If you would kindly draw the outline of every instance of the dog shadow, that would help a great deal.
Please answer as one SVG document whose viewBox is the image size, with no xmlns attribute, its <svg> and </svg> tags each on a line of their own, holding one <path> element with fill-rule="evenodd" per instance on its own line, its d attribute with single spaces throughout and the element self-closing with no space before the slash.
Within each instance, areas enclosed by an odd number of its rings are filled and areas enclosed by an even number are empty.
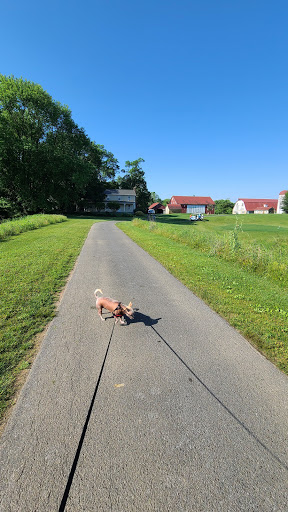
<svg viewBox="0 0 288 512">
<path fill-rule="evenodd" d="M 132 323 L 144 323 L 145 326 L 151 326 L 156 325 L 161 318 L 162 317 L 153 319 L 149 316 L 134 310 L 134 318 L 133 320 L 127 319 L 127 322 Z"/>
<path fill-rule="evenodd" d="M 144 323 L 144 325 L 150 327 L 157 324 L 160 319 L 161 321 L 161 317 L 157 318 L 154 319 L 149 316 L 139 312 L 140 311 L 134 309 L 134 317 L 135 318 L 131 319 L 127 316 L 125 316 L 125 324 L 122 325 L 128 325 L 131 323 Z M 102 315 L 105 320 L 111 319 L 115 318 L 111 314 L 111 313 L 107 311 L 103 311 Z M 94 306 L 90 308 L 92 309 L 96 309 L 96 307 Z"/>
</svg>

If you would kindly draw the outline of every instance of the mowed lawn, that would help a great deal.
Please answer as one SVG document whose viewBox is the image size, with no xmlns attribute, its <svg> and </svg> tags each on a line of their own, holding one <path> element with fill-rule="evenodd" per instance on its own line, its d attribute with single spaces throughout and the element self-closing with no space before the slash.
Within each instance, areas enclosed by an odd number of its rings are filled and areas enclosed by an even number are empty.
<svg viewBox="0 0 288 512">
<path fill-rule="evenodd" d="M 0 288 L 1 292 L 0 311 L 0 418 L 9 403 L 15 389 L 15 380 L 20 371 L 29 367 L 32 357 L 37 333 L 41 332 L 52 318 L 55 311 L 55 304 L 79 253 L 90 229 L 96 219 L 70 219 L 60 224 L 50 225 L 12 237 L 0 243 Z"/>
<path fill-rule="evenodd" d="M 161 224 L 173 226 L 180 226 L 184 227 L 192 224 L 197 232 L 206 233 L 215 233 L 219 235 L 224 235 L 234 230 L 237 224 L 239 227 L 239 236 L 241 240 L 263 243 L 268 246 L 273 245 L 276 240 L 281 243 L 288 242 L 288 215 L 266 215 L 256 214 L 244 215 L 206 215 L 202 221 L 189 222 L 189 214 L 179 214 L 177 215 L 160 215 L 156 216 L 157 224 Z"/>
<path fill-rule="evenodd" d="M 166 267 L 174 275 L 240 332 L 261 352 L 288 375 L 288 215 L 279 215 L 207 216 L 204 221 L 190 222 L 187 214 L 156 216 L 156 222 L 136 219 L 131 223 L 122 223 L 118 226 L 138 244 Z"/>
</svg>

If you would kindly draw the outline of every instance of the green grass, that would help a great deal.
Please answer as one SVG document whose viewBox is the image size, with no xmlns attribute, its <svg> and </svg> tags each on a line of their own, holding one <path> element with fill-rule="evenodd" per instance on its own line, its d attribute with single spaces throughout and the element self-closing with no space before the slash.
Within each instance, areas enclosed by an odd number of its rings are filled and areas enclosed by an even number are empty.
<svg viewBox="0 0 288 512">
<path fill-rule="evenodd" d="M 288 230 L 288 216 L 282 215 L 244 216 L 240 219 L 233 216 L 211 216 L 208 221 L 189 223 L 187 215 L 159 216 L 156 223 L 135 220 L 131 223 L 122 223 L 118 226 L 137 243 L 164 265 L 167 269 L 246 337 L 253 345 L 282 370 L 288 374 L 288 296 L 287 292 Z M 241 220 L 241 226 L 235 228 L 235 223 L 239 225 Z"/>
<path fill-rule="evenodd" d="M 138 219 L 133 221 L 144 229 L 148 229 L 180 243 L 208 254 L 230 261 L 236 262 L 244 268 L 260 274 L 286 286 L 288 285 L 288 216 L 282 215 L 257 215 L 251 220 L 252 215 L 239 217 L 231 216 L 211 216 L 204 221 L 191 223 L 188 215 L 170 216 L 158 216 L 156 223 L 149 223 Z M 268 218 L 265 225 L 265 216 Z"/>
<path fill-rule="evenodd" d="M 211 233 L 225 236 L 234 230 L 236 224 L 239 224 L 239 238 L 248 241 L 257 241 L 271 247 L 276 241 L 280 242 L 284 239 L 288 242 L 288 215 L 260 215 L 251 214 L 249 215 L 206 215 L 203 221 L 198 221 L 193 223 L 196 232 Z M 157 224 L 184 226 L 191 225 L 189 218 L 189 214 L 180 214 L 176 215 L 166 215 L 156 216 Z"/>
<path fill-rule="evenodd" d="M 60 215 L 38 214 L 39 215 L 34 215 L 23 217 L 19 219 L 15 220 L 11 220 L 5 221 L 0 224 L 0 241 L 6 240 L 8 238 L 19 234 L 24 232 L 29 231 L 52 224 L 63 222 L 67 220 L 67 217 Z"/>
<path fill-rule="evenodd" d="M 0 304 L 0 417 L 9 404 L 15 388 L 15 380 L 20 370 L 29 367 L 30 355 L 35 343 L 35 335 L 43 330 L 54 314 L 57 295 L 63 287 L 92 225 L 96 219 L 70 219 L 60 224 L 51 225 L 16 236 L 0 243 L 0 265 L 1 269 L 0 280 L 1 299 Z"/>
</svg>

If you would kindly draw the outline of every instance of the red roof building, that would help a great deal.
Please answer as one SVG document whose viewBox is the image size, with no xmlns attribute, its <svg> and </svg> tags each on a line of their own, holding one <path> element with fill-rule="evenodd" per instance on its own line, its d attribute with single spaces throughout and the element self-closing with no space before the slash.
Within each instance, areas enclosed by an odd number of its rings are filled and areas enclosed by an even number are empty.
<svg viewBox="0 0 288 512">
<path fill-rule="evenodd" d="M 204 214 L 214 213 L 215 204 L 211 197 L 205 196 L 172 196 L 170 203 L 166 207 L 166 213 L 171 213 L 175 212 L 195 214 Z"/>
<path fill-rule="evenodd" d="M 239 198 L 236 202 L 233 209 L 232 213 L 235 214 L 258 213 L 273 213 L 277 211 L 277 207 L 278 201 L 277 199 L 255 199 Z"/>
<path fill-rule="evenodd" d="M 152 204 L 151 204 L 148 209 L 151 210 L 149 209 L 154 209 L 155 211 L 155 213 L 163 213 L 165 209 L 165 205 L 164 207 L 161 203 L 157 202 Z"/>
</svg>

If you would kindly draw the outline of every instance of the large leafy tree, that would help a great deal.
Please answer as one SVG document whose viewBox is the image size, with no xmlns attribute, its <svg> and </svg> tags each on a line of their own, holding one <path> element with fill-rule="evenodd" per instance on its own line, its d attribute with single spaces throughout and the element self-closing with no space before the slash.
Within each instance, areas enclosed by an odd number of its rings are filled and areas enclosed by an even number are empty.
<svg viewBox="0 0 288 512">
<path fill-rule="evenodd" d="M 288 213 L 288 192 L 287 192 L 284 197 L 282 203 L 282 205 L 281 205 L 284 212 L 287 213 Z"/>
<path fill-rule="evenodd" d="M 150 195 L 150 199 L 151 203 L 161 203 L 161 199 L 159 195 L 155 192 L 151 192 Z"/>
<path fill-rule="evenodd" d="M 215 214 L 231 214 L 234 206 L 234 203 L 232 202 L 228 199 L 222 199 L 218 200 L 215 200 Z"/>
<path fill-rule="evenodd" d="M 79 128 L 72 118 L 68 107 L 57 102 L 38 84 L 22 79 L 0 75 L 0 197 L 23 213 L 60 210 L 65 211 L 74 210 L 88 194 L 89 187 L 103 195 L 101 184 L 107 178 L 115 177 L 117 163 L 112 154 L 107 152 L 104 147 L 92 143 L 82 128 Z"/>
<path fill-rule="evenodd" d="M 88 182 L 81 203 L 83 206 L 94 205 L 98 205 L 104 208 L 103 202 L 105 197 L 105 189 L 109 188 L 114 182 L 115 177 L 119 170 L 119 165 L 117 160 L 111 152 L 107 151 L 103 145 L 96 144 L 92 141 L 89 154 L 87 158 L 92 166 Z"/>
<path fill-rule="evenodd" d="M 150 193 L 147 188 L 147 184 L 145 178 L 145 174 L 141 166 L 141 165 L 145 160 L 141 158 L 133 161 L 126 161 L 125 163 L 126 171 L 122 171 L 124 174 L 124 176 L 119 176 L 117 180 L 117 184 L 119 188 L 124 189 L 134 189 L 136 193 L 136 209 L 145 212 L 150 203 L 151 197 Z"/>
</svg>

